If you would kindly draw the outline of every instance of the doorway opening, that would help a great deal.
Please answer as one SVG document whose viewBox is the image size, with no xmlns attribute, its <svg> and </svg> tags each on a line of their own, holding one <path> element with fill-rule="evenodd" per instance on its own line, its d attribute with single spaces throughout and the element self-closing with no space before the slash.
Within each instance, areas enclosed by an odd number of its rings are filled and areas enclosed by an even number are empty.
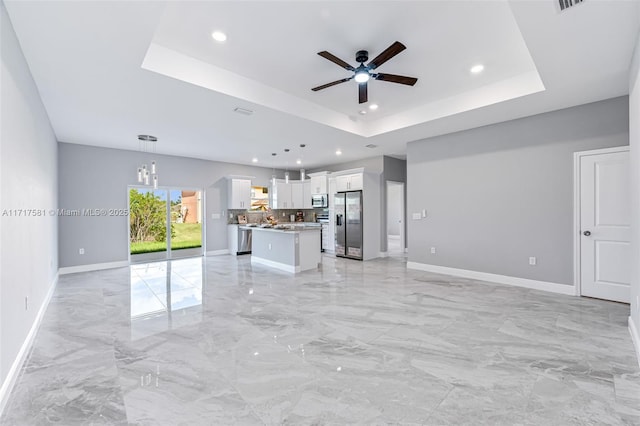
<svg viewBox="0 0 640 426">
<path fill-rule="evenodd" d="M 203 232 L 202 191 L 191 189 L 152 189 L 145 187 L 128 187 L 130 220 L 129 225 L 129 243 L 130 262 L 134 263 L 199 256 L 203 256 Z"/>
<path fill-rule="evenodd" d="M 389 256 L 404 256 L 406 251 L 405 236 L 405 186 L 404 182 L 386 181 L 387 207 L 387 252 Z"/>
</svg>

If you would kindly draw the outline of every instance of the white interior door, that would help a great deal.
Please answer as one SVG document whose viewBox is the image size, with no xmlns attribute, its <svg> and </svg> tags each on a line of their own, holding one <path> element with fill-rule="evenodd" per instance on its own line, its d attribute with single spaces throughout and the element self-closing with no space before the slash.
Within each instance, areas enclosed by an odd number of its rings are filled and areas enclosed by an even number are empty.
<svg viewBox="0 0 640 426">
<path fill-rule="evenodd" d="M 581 295 L 626 303 L 630 303 L 630 252 L 629 151 L 622 151 L 580 156 L 580 263 Z"/>
</svg>

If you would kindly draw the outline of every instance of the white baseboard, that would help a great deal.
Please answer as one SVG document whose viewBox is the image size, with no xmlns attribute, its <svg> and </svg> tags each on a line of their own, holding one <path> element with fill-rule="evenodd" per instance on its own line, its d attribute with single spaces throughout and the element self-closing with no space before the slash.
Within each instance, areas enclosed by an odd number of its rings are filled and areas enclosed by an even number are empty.
<svg viewBox="0 0 640 426">
<path fill-rule="evenodd" d="M 206 253 L 206 256 L 214 256 L 225 255 L 229 254 L 229 250 L 227 249 L 222 249 L 220 250 L 207 251 Z"/>
<path fill-rule="evenodd" d="M 382 251 L 384 252 L 379 252 L 378 257 L 383 258 L 385 258 L 389 256 L 389 253 L 386 251 Z"/>
<path fill-rule="evenodd" d="M 412 269 L 460 277 L 492 282 L 550 292 L 568 295 L 576 295 L 575 287 L 571 285 L 566 285 L 555 283 L 501 275 L 481 272 L 420 263 L 416 262 L 407 262 L 407 268 Z"/>
<path fill-rule="evenodd" d="M 640 336 L 638 328 L 634 322 L 632 317 L 629 315 L 628 321 L 629 329 L 634 346 L 639 366 L 640 366 Z"/>
<path fill-rule="evenodd" d="M 292 266 L 294 265 L 289 265 L 282 263 L 258 257 L 251 255 L 251 263 L 256 263 L 282 270 L 286 272 L 293 273 L 300 272 L 300 267 Z"/>
<path fill-rule="evenodd" d="M 129 267 L 129 261 L 119 261 L 117 262 L 111 262 L 95 264 L 80 265 L 76 266 L 59 268 L 59 274 L 63 275 L 81 272 L 87 272 L 108 269 L 123 267 Z"/>
<path fill-rule="evenodd" d="M 24 363 L 30 351 L 45 312 L 49 304 L 58 282 L 59 274 L 56 274 L 45 297 L 40 307 L 29 332 L 26 337 L 0 389 L 0 417 L 5 409 L 12 390 L 18 378 Z"/>
</svg>

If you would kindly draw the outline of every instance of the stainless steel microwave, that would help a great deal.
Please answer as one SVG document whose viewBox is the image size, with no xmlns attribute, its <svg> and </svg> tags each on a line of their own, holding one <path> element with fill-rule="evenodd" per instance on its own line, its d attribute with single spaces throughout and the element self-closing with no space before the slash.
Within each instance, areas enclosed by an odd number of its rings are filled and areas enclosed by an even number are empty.
<svg viewBox="0 0 640 426">
<path fill-rule="evenodd" d="M 328 207 L 328 194 L 315 194 L 317 195 L 312 195 L 312 207 L 315 208 L 324 208 Z"/>
</svg>

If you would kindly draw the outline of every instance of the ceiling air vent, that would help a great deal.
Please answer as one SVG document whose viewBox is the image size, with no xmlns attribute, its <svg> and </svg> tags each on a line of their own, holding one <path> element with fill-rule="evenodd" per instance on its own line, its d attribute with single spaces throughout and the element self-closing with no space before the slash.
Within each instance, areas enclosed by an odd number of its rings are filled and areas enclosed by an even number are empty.
<svg viewBox="0 0 640 426">
<path fill-rule="evenodd" d="M 244 115 L 252 115 L 254 111 L 240 107 L 236 107 L 233 111 Z"/>
<path fill-rule="evenodd" d="M 374 144 L 368 144 L 364 146 L 371 149 L 377 148 L 378 146 Z"/>
<path fill-rule="evenodd" d="M 557 0 L 558 4 L 559 2 L 560 11 L 563 11 L 584 1 L 582 0 Z"/>
</svg>

